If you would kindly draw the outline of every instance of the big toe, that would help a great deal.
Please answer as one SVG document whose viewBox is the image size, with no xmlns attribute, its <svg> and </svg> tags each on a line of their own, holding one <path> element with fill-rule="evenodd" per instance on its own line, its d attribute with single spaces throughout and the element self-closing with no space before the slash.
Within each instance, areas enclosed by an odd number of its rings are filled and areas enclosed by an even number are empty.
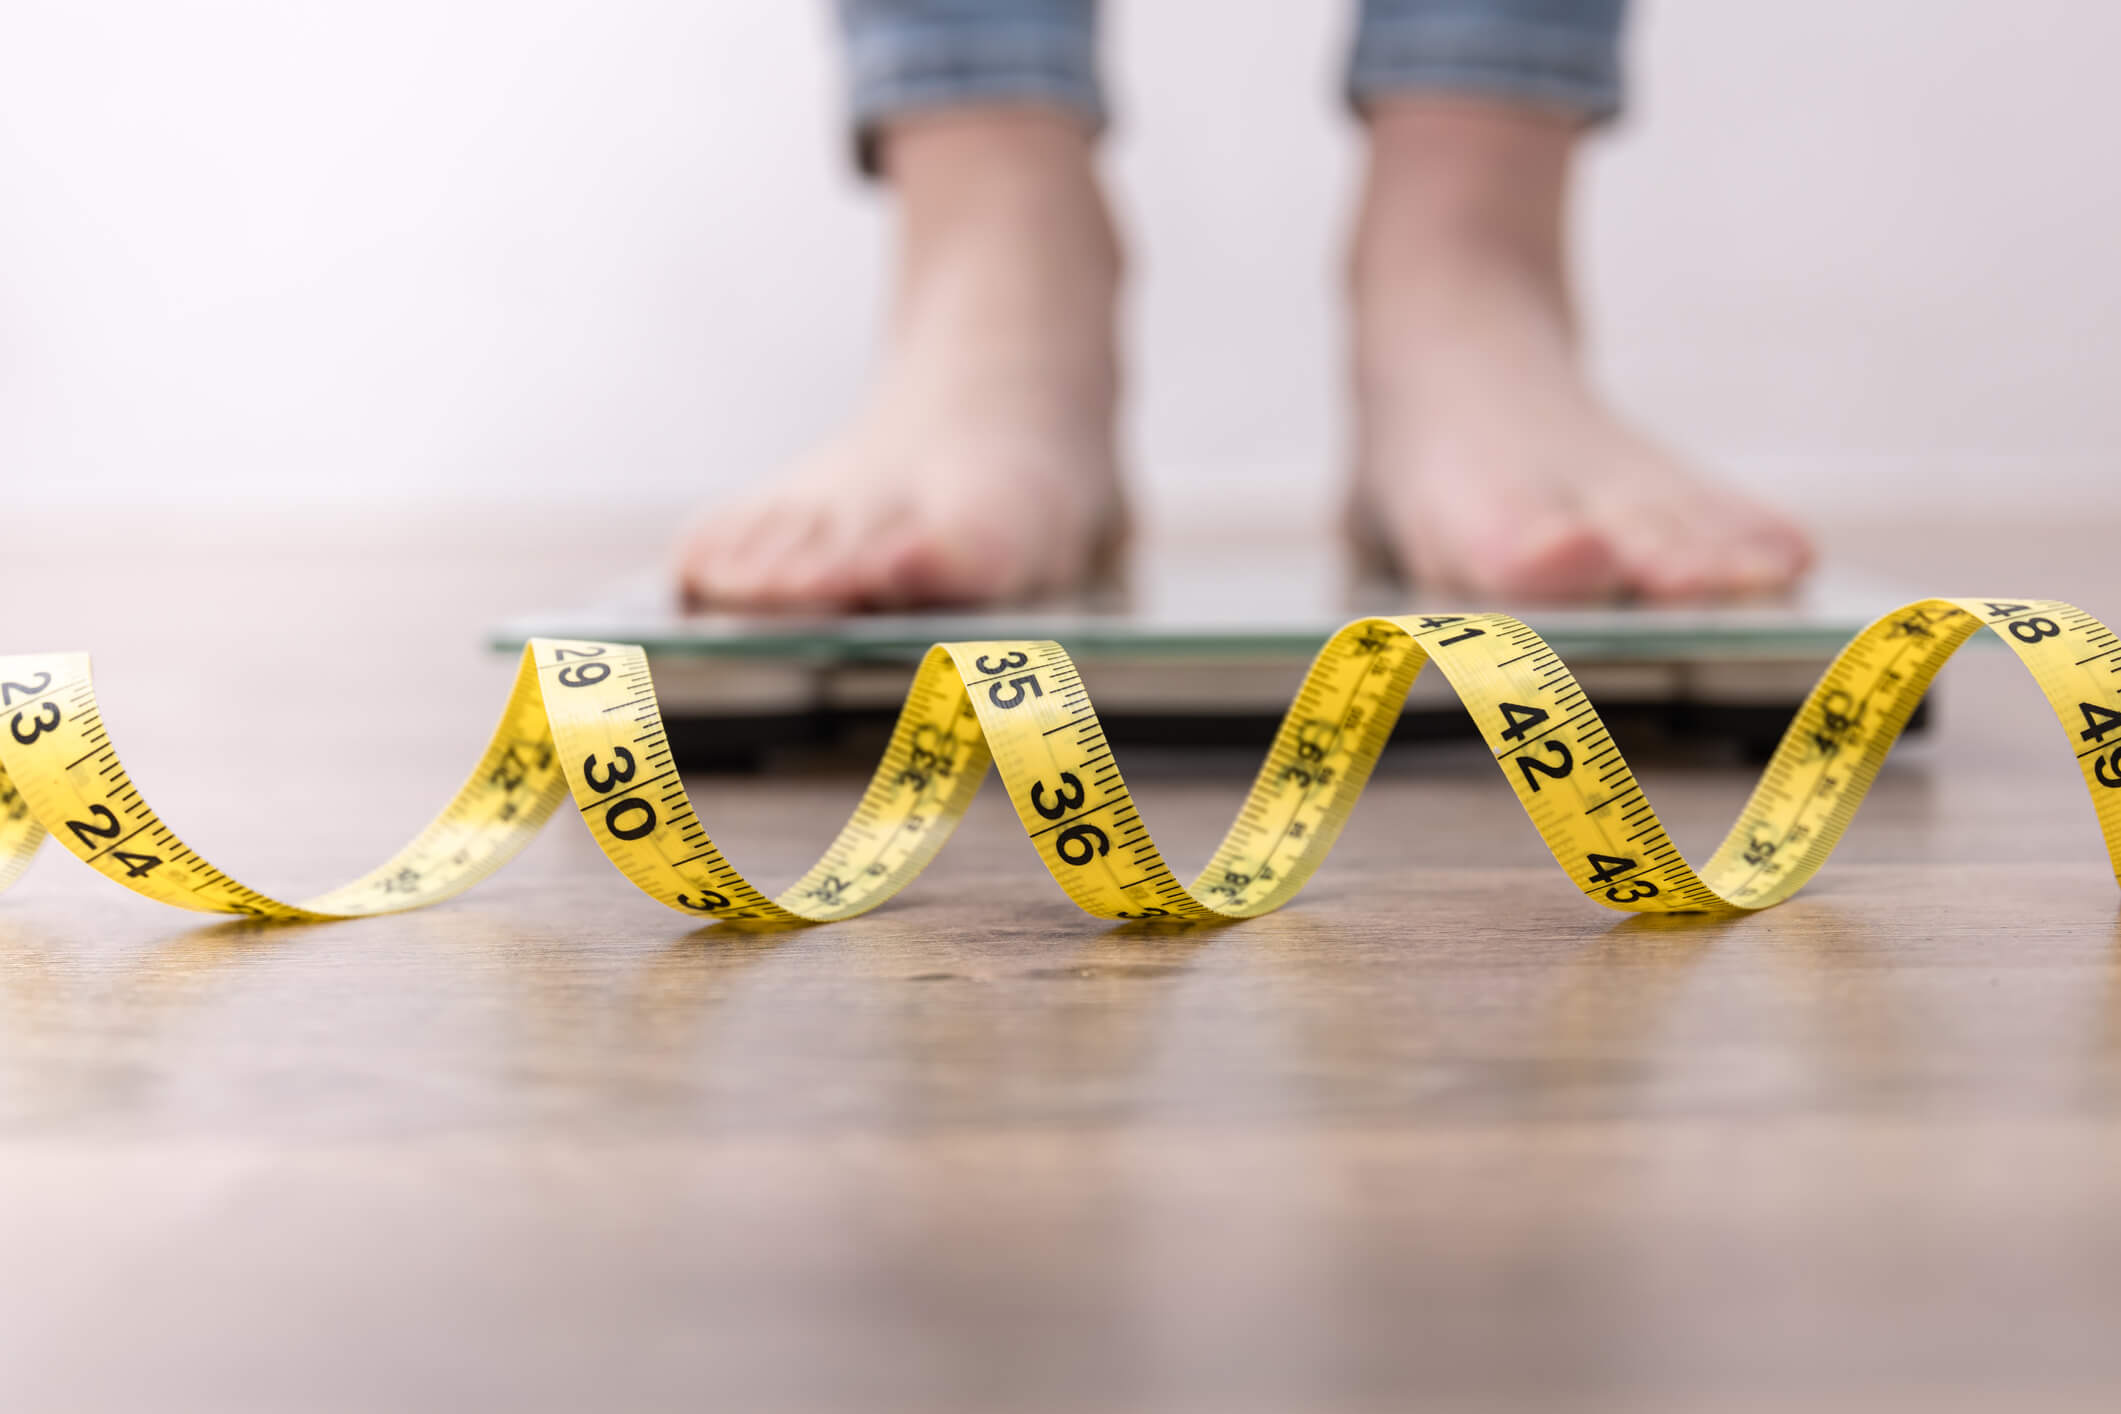
<svg viewBox="0 0 2121 1414">
<path fill-rule="evenodd" d="M 1546 602 L 1595 600 L 1613 595 L 1621 585 L 1621 566 L 1611 543 L 1589 520 L 1571 514 L 1557 513 L 1541 520 L 1512 527 L 1506 537 L 1499 537 L 1472 551 L 1458 568 L 1458 577 L 1473 589 L 1509 599 Z"/>
<path fill-rule="evenodd" d="M 918 518 L 880 541 L 866 576 L 883 602 L 919 606 L 959 606 L 1017 598 L 1041 586 L 1038 557 L 1013 534 L 1008 518 L 980 518 L 941 513 Z"/>
<path fill-rule="evenodd" d="M 1810 543 L 1798 528 L 1771 512 L 1740 499 L 1706 494 L 1663 499 L 1629 508 L 1614 530 L 1629 588 L 1646 598 L 1669 601 L 1725 598 L 1777 592 L 1792 585 L 1810 565 Z"/>
</svg>

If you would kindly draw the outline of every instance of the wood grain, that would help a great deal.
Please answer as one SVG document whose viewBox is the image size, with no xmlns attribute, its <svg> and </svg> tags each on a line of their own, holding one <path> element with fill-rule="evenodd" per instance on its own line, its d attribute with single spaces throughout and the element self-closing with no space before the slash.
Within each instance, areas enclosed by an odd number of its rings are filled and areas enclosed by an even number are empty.
<svg viewBox="0 0 2121 1414">
<path fill-rule="evenodd" d="M 54 851 L 0 907 L 0 1396 L 5 1408 L 1282 1409 L 1445 1407 L 2108 1407 L 2121 1384 L 2121 905 L 2058 728 L 2007 654 L 1967 654 L 1942 685 L 1940 733 L 1891 762 L 1838 859 L 1806 895 L 1762 917 L 1657 923 L 1588 908 L 1553 868 L 1488 762 L 1451 748 L 1393 758 L 1313 889 L 1281 915 L 1184 935 L 1098 926 L 1046 882 L 991 785 L 960 837 L 901 902 L 856 923 L 765 936 L 695 930 L 632 892 L 564 819 L 519 863 L 455 905 L 398 919 L 271 931 L 200 922 L 128 897 Z M 509 675 L 476 649 L 484 623 L 626 567 L 641 547 L 594 541 L 593 518 L 468 514 L 308 525 L 160 516 L 110 532 L 100 577 L 62 572 L 63 520 L 12 522 L 10 647 L 93 646 L 113 737 L 162 812 L 221 867 L 297 895 L 359 872 L 420 823 L 471 761 Z M 2096 536 L 1904 525 L 1840 549 L 1929 591 L 2057 594 L 2121 620 L 2121 573 Z M 705 821 L 744 867 L 788 879 L 829 839 L 860 781 L 825 774 L 694 782 Z M 1243 791 L 1249 759 L 1127 761 L 1149 822 L 1177 859 L 1203 859 Z M 1751 776 L 1729 762 L 1663 758 L 1641 772 L 1684 849 L 1703 856 L 1738 809 Z M 224 670 L 238 652 L 275 664 L 261 701 L 235 701 Z M 270 769 L 265 745 L 294 750 L 300 771 Z"/>
</svg>

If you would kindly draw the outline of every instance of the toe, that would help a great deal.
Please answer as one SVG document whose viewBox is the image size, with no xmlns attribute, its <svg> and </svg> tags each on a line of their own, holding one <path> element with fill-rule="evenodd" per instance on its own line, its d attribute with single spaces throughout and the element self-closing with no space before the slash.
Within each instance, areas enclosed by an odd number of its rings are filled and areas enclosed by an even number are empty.
<svg viewBox="0 0 2121 1414">
<path fill-rule="evenodd" d="M 941 506 L 923 505 L 910 508 L 903 520 L 878 537 L 862 572 L 880 602 L 896 605 L 955 606 L 1010 600 L 1042 586 L 1048 579 L 1045 550 L 1036 542 L 1045 518 L 1026 515 L 1023 509 L 974 498 Z"/>
<path fill-rule="evenodd" d="M 894 537 L 874 555 L 867 574 L 872 586 L 864 601 L 876 608 L 893 611 L 968 608 L 1004 599 L 989 586 L 968 585 L 966 578 L 944 550 L 923 532 L 911 531 Z"/>
<path fill-rule="evenodd" d="M 873 572 L 881 602 L 897 607 L 920 607 L 952 604 L 959 601 L 961 576 L 956 573 L 948 553 L 928 526 L 914 526 L 903 530 L 879 547 Z"/>
<path fill-rule="evenodd" d="M 1475 583 L 1474 587 L 1512 599 L 1532 601 L 1579 601 L 1610 596 L 1619 585 L 1619 566 L 1608 538 L 1586 519 L 1570 515 L 1558 515 L 1514 529 L 1510 538 L 1483 551 L 1470 577 Z"/>
<path fill-rule="evenodd" d="M 1622 557 L 1628 588 L 1644 598 L 1665 601 L 1710 598 L 1726 591 L 1731 565 L 1723 538 L 1710 535 L 1704 521 L 1679 514 L 1628 540 Z"/>
<path fill-rule="evenodd" d="M 962 532 L 947 523 L 925 522 L 918 525 L 892 548 L 884 574 L 895 596 L 905 603 L 926 606 L 956 606 L 1010 598 L 1014 587 L 989 570 L 984 556 L 966 547 Z"/>
<path fill-rule="evenodd" d="M 1749 500 L 1730 495 L 1717 506 L 1715 531 L 1725 547 L 1719 561 L 1723 571 L 1719 589 L 1732 594 L 1768 594 L 1787 589 L 1811 567 L 1812 551 L 1808 537 L 1798 527 L 1775 512 Z"/>
<path fill-rule="evenodd" d="M 760 526 L 741 557 L 733 560 L 723 583 L 723 599 L 733 607 L 776 610 L 801 606 L 795 591 L 815 563 L 816 545 L 827 521 L 823 508 L 808 504 L 782 504 Z"/>
<path fill-rule="evenodd" d="M 1698 601 L 1770 592 L 1787 584 L 1797 571 L 1797 561 L 1774 541 L 1754 536 L 1754 522 L 1737 499 L 1691 490 L 1675 493 L 1669 487 L 1654 498 L 1617 502 L 1607 518 L 1620 548 L 1629 588 L 1644 598 L 1660 601 Z"/>
<path fill-rule="evenodd" d="M 696 521 L 684 538 L 678 554 L 679 582 L 690 604 L 706 608 L 724 600 L 743 582 L 745 565 L 771 509 L 766 504 L 752 504 L 727 513 L 711 514 Z"/>
<path fill-rule="evenodd" d="M 1816 556 L 1810 536 L 1796 523 L 1772 511 L 1763 511 L 1749 518 L 1745 538 L 1750 551 L 1766 568 L 1778 586 L 1793 582 L 1813 568 Z"/>
<path fill-rule="evenodd" d="M 1808 566 L 1807 558 L 1787 544 L 1770 537 L 1741 536 L 1733 546 L 1730 562 L 1733 591 L 1742 594 L 1770 593 L 1785 588 L 1799 578 Z"/>
<path fill-rule="evenodd" d="M 828 610 L 856 609 L 868 602 L 870 588 L 865 571 L 866 546 L 875 539 L 879 525 L 890 522 L 890 507 L 874 505 L 843 506 L 828 512 L 786 565 L 778 590 L 785 604 Z"/>
</svg>

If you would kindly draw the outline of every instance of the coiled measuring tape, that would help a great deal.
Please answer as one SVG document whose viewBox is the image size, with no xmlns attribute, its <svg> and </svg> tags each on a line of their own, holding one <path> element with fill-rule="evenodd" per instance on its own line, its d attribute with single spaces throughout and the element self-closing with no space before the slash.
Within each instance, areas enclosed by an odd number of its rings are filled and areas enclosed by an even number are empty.
<svg viewBox="0 0 2121 1414">
<path fill-rule="evenodd" d="M 1073 664 L 1057 642 L 1004 641 L 937 644 L 920 664 L 884 756 L 847 825 L 808 874 L 770 898 L 727 862 L 688 802 L 666 739 L 644 650 L 621 644 L 537 638 L 528 645 L 500 724 L 473 774 L 434 821 L 389 861 L 349 884 L 303 903 L 281 902 L 236 881 L 187 848 L 137 793 L 109 741 L 82 653 L 0 658 L 0 888 L 18 878 L 47 832 L 100 872 L 138 893 L 182 908 L 287 920 L 342 919 L 418 908 L 461 892 L 515 856 L 562 803 L 571 803 L 607 856 L 639 889 L 681 913 L 725 919 L 817 923 L 863 914 L 898 893 L 944 845 L 994 762 L 1038 857 L 1081 909 L 1099 918 L 1199 920 L 1258 916 L 1289 902 L 1330 851 L 1388 738 L 1415 676 L 1432 661 L 1458 692 L 1519 801 L 1570 881 L 1592 901 L 1636 913 L 1766 908 L 1791 896 L 1826 862 L 1929 683 L 1958 646 L 1984 625 L 2002 636 L 2035 676 L 2065 728 L 2121 878 L 2121 639 L 2089 614 L 2056 600 L 1925 599 L 1877 620 L 1843 650 L 1801 707 L 1732 831 L 1699 871 L 1681 857 L 1595 711 L 1560 658 L 1525 624 L 1499 613 L 1364 618 L 1336 632 L 1313 663 L 1237 819 L 1204 871 L 1189 885 L 1179 882 L 1148 833 Z"/>
</svg>

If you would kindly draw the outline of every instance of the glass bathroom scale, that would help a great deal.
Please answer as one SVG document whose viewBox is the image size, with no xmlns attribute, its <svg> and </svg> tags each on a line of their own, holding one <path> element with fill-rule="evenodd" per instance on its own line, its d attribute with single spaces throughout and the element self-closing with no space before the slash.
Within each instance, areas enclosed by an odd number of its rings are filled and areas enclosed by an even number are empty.
<svg viewBox="0 0 2121 1414">
<path fill-rule="evenodd" d="M 1069 649 L 1113 740 L 1174 746 L 1265 745 L 1317 648 L 1347 620 L 1369 613 L 1512 611 L 1548 639 L 1607 718 L 1632 718 L 1676 737 L 1727 739 L 1752 756 L 1769 751 L 1827 662 L 1872 619 L 1918 596 L 1887 583 L 1824 571 L 1781 598 L 1697 606 L 1514 607 L 1353 575 L 1335 552 L 1212 542 L 1138 552 L 1115 582 L 1069 598 L 980 610 L 829 616 L 685 612 L 664 579 L 623 584 L 583 605 L 513 620 L 494 631 L 492 647 L 513 653 L 534 635 L 641 643 L 649 653 L 661 704 L 682 757 L 702 766 L 741 765 L 764 749 L 830 744 L 889 725 L 915 665 L 932 643 L 952 639 L 1051 638 Z M 1399 730 L 1400 740 L 1469 733 L 1465 713 L 1439 673 L 1417 680 Z"/>
</svg>

